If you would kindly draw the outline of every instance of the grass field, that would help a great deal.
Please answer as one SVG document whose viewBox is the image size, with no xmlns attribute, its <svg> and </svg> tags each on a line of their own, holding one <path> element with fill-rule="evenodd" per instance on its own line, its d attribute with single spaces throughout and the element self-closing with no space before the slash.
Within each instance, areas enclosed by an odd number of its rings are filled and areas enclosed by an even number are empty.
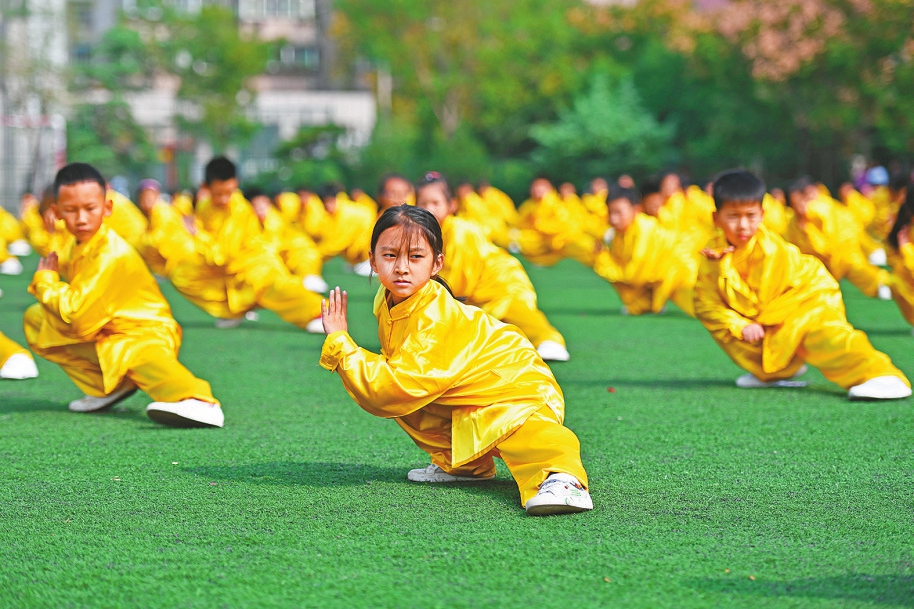
<svg viewBox="0 0 914 609">
<path fill-rule="evenodd" d="M 914 607 L 914 402 L 850 403 L 842 391 L 811 370 L 808 389 L 738 390 L 732 383 L 739 372 L 697 322 L 675 311 L 661 317 L 628 318 L 618 315 L 619 301 L 608 285 L 574 262 L 530 271 L 544 310 L 567 338 L 573 361 L 552 366 L 567 398 L 567 423 L 580 437 L 596 509 L 588 514 L 536 519 L 524 516 L 515 485 L 501 463 L 497 480 L 473 486 L 423 486 L 405 482 L 406 471 L 428 461 L 394 422 L 371 417 L 350 401 L 338 378 L 317 366 L 322 339 L 285 325 L 269 312 L 235 330 L 216 330 L 211 319 L 165 288 L 185 335 L 181 361 L 210 383 L 226 409 L 226 428 L 185 430 L 156 426 L 142 414 L 149 398 L 139 393 L 108 414 L 69 414 L 66 403 L 81 395 L 58 368 L 39 359 L 39 380 L 0 383 L 0 605 L 6 607 L 705 607 Z M 914 339 L 893 303 L 870 301 L 850 287 L 845 292 L 850 319 L 904 370 L 914 374 Z M 352 333 L 363 346 L 377 350 L 376 326 L 369 307 L 377 285 L 344 273 L 332 262 L 325 277 L 350 291 Z M 30 277 L 0 277 L 0 330 L 22 342 L 21 313 L 33 301 L 25 290 Z"/>
</svg>

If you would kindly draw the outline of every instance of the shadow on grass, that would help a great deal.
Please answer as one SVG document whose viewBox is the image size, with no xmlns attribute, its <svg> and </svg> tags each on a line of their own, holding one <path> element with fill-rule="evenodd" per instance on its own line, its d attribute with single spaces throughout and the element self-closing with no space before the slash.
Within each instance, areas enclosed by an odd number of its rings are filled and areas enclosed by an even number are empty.
<svg viewBox="0 0 914 609">
<path fill-rule="evenodd" d="M 184 469 L 188 472 L 217 480 L 273 485 L 334 486 L 359 486 L 378 481 L 399 481 L 404 479 L 404 472 L 402 468 L 379 467 L 363 464 L 332 462 L 299 462 L 280 461 L 262 463 L 227 466 L 207 466 Z"/>
<path fill-rule="evenodd" d="M 901 328 L 882 328 L 866 329 L 858 326 L 857 329 L 862 331 L 869 336 L 903 337 L 911 337 L 911 327 Z"/>
<path fill-rule="evenodd" d="M 115 406 L 98 412 L 80 413 L 70 413 L 67 407 L 68 401 L 53 401 L 24 397 L 4 397 L 0 407 L 0 414 L 12 413 L 49 412 L 58 412 L 69 417 L 113 417 L 121 419 L 132 419 L 148 421 L 143 411 L 124 403 Z"/>
<path fill-rule="evenodd" d="M 779 598 L 784 597 L 841 600 L 848 600 L 906 607 L 914 607 L 914 575 L 884 575 L 846 574 L 837 576 L 781 581 L 774 581 L 739 579 L 732 578 L 691 580 L 684 583 L 688 586 L 706 592 L 712 592 L 770 598 Z"/>
</svg>

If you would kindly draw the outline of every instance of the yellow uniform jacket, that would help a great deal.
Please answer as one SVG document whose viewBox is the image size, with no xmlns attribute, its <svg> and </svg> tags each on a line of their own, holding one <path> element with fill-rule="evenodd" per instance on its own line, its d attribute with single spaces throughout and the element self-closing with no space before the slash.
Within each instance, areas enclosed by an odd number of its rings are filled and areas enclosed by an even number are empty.
<svg viewBox="0 0 914 609">
<path fill-rule="evenodd" d="M 375 354 L 359 347 L 346 332 L 335 332 L 326 337 L 321 356 L 320 365 L 339 374 L 347 391 L 360 407 L 377 416 L 396 419 L 407 433 L 436 436 L 452 447 L 452 466 L 457 467 L 486 453 L 544 405 L 554 412 L 559 422 L 564 421 L 564 399 L 555 378 L 529 342 L 514 327 L 501 323 L 477 308 L 459 303 L 439 284 L 432 280 L 406 300 L 391 308 L 388 303 L 386 289 L 382 287 L 376 296 L 374 308 L 378 320 L 381 354 Z"/>
<path fill-rule="evenodd" d="M 337 256 L 342 256 L 350 265 L 364 262 L 369 256 L 371 234 L 375 219 L 375 214 L 363 206 L 353 203 L 346 198 L 338 197 L 337 207 L 334 214 L 324 212 L 324 216 L 317 240 L 318 249 L 325 260 Z"/>
<path fill-rule="evenodd" d="M 67 246 L 59 253 L 61 273 L 45 270 L 36 272 L 29 289 L 39 302 L 43 315 L 35 346 L 45 348 L 90 342 L 95 342 L 106 394 L 115 390 L 127 372 L 127 365 L 149 339 L 174 346 L 176 353 L 181 340 L 181 329 L 172 317 L 171 311 L 157 284 L 137 251 L 111 229 L 103 225 L 89 241 L 78 245 L 72 235 Z"/>
<path fill-rule="evenodd" d="M 725 255 L 718 261 L 706 259 L 701 262 L 695 293 L 695 314 L 716 340 L 725 334 L 741 340 L 743 328 L 754 323 L 761 324 L 766 330 L 762 347 L 762 362 L 765 372 L 773 373 L 783 369 L 790 363 L 809 328 L 819 322 L 819 313 L 824 307 L 838 309 L 844 316 L 844 305 L 838 284 L 817 258 L 805 255 L 764 226 L 760 226 L 756 234 L 745 247 Z M 729 246 L 721 233 L 709 244 L 709 248 L 721 250 Z"/>
<path fill-rule="evenodd" d="M 896 302 L 904 318 L 909 324 L 914 325 L 914 243 L 907 243 L 898 250 L 890 247 L 886 248 L 888 260 L 893 272 L 893 276 L 890 282 L 893 298 Z"/>
</svg>

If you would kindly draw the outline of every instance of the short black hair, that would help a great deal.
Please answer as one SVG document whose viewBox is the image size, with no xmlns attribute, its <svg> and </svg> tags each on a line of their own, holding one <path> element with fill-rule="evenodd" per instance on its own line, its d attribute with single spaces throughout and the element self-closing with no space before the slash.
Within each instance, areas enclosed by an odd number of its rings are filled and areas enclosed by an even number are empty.
<svg viewBox="0 0 914 609">
<path fill-rule="evenodd" d="M 204 179 L 204 183 L 208 185 L 215 181 L 225 181 L 236 178 L 237 174 L 235 164 L 225 156 L 217 156 L 210 160 L 205 167 Z"/>
<path fill-rule="evenodd" d="M 53 191 L 55 200 L 59 195 L 59 189 L 63 186 L 67 186 L 84 182 L 93 182 L 98 184 L 104 193 L 107 189 L 107 185 L 106 181 L 99 171 L 91 165 L 86 163 L 75 162 L 66 165 L 57 172 L 53 185 Z"/>
<path fill-rule="evenodd" d="M 267 196 L 269 199 L 269 196 L 265 190 L 257 186 L 253 186 L 243 190 L 243 194 L 246 200 L 251 201 L 255 198 L 263 196 Z"/>
<path fill-rule="evenodd" d="M 718 174 L 713 181 L 713 196 L 716 209 L 720 210 L 724 204 L 729 202 L 744 203 L 761 203 L 766 193 L 766 186 L 764 181 L 753 173 L 743 169 L 731 169 Z"/>
<path fill-rule="evenodd" d="M 659 194 L 662 180 L 662 177 L 655 174 L 647 177 L 642 182 L 640 190 L 641 197 L 643 197 L 654 194 Z"/>
<path fill-rule="evenodd" d="M 788 185 L 787 192 L 788 194 L 796 192 L 802 192 L 814 184 L 813 180 L 808 176 L 802 176 L 795 180 Z"/>
<path fill-rule="evenodd" d="M 335 182 L 331 182 L 323 185 L 318 189 L 316 193 L 321 200 L 337 197 L 339 193 L 343 192 L 345 189 L 342 184 Z"/>
<path fill-rule="evenodd" d="M 905 172 L 895 172 L 890 176 L 889 185 L 888 184 L 890 190 L 896 192 L 900 191 L 908 187 L 911 184 L 910 175 Z"/>
<path fill-rule="evenodd" d="M 622 199 L 627 199 L 633 206 L 639 204 L 641 199 L 640 194 L 636 189 L 623 187 L 617 184 L 610 185 L 606 199 L 607 204 L 615 200 Z"/>
</svg>

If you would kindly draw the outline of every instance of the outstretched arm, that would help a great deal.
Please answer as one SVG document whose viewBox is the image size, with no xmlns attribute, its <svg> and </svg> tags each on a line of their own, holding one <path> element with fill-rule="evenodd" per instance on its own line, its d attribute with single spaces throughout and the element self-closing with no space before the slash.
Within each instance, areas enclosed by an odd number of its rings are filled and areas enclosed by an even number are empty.
<svg viewBox="0 0 914 609">
<path fill-rule="evenodd" d="M 338 286 L 329 292 L 328 298 L 322 301 L 322 320 L 325 333 L 328 334 L 339 331 L 348 332 L 347 312 L 348 308 L 348 297 L 347 292 L 343 291 Z"/>
</svg>

